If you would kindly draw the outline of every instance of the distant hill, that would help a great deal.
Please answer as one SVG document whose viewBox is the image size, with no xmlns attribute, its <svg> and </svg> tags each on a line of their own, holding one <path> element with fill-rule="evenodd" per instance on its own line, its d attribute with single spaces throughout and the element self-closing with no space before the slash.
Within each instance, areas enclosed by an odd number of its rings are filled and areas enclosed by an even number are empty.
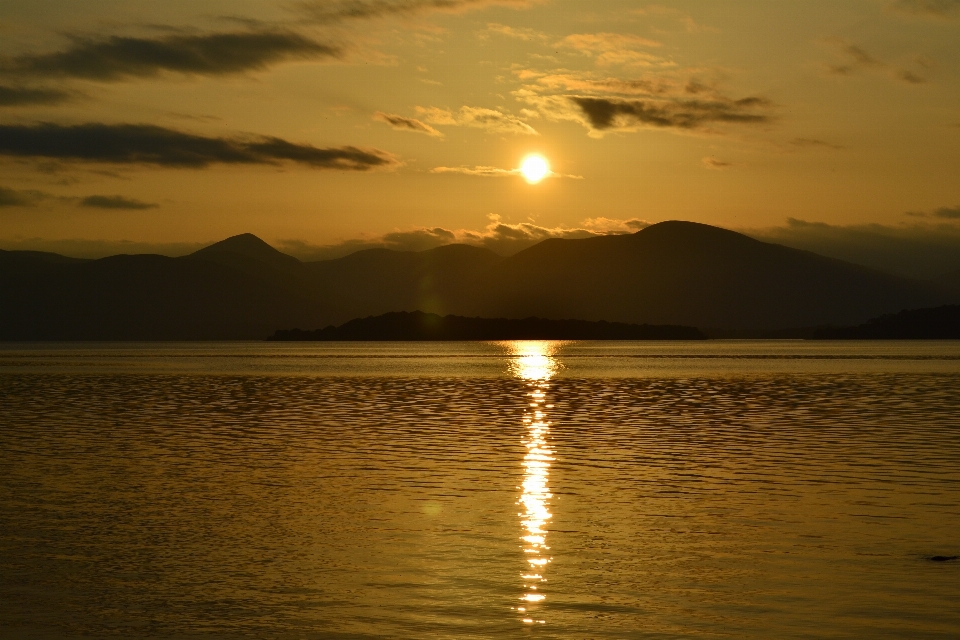
<svg viewBox="0 0 960 640">
<path fill-rule="evenodd" d="M 416 311 L 468 317 L 602 320 L 632 324 L 679 325 L 721 330 L 772 331 L 801 326 L 856 324 L 886 313 L 953 302 L 942 287 L 898 277 L 818 255 L 760 241 L 724 229 L 688 222 L 663 222 L 633 234 L 579 239 L 549 239 L 508 258 L 467 245 L 450 245 L 416 253 L 371 249 L 334 260 L 303 263 L 248 234 L 233 237 L 186 256 L 124 255 L 95 260 L 81 260 L 34 252 L 0 251 L 0 340 L 38 340 L 263 339 L 280 327 L 322 327 L 389 312 Z"/>
<path fill-rule="evenodd" d="M 940 307 L 909 310 L 905 310 L 895 314 L 884 315 L 857 326 L 847 327 L 821 327 L 813 334 L 816 339 L 960 339 L 960 305 L 945 305 Z"/>
<path fill-rule="evenodd" d="M 538 318 L 512 319 L 470 318 L 452 315 L 444 316 L 417 311 L 413 312 L 393 312 L 378 316 L 352 320 L 338 327 L 331 326 L 313 331 L 291 330 L 279 330 L 269 339 L 276 341 L 346 341 L 369 340 L 396 341 L 508 340 L 560 340 L 569 339 L 592 340 L 701 340 L 707 337 L 696 328 L 666 325 L 642 325 L 574 320 L 550 320 Z"/>
</svg>

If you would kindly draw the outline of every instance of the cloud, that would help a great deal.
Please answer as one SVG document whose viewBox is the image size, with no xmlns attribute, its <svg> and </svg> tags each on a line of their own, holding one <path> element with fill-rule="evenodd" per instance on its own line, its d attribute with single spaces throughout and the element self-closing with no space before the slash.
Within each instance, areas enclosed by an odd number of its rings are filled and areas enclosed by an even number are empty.
<svg viewBox="0 0 960 640">
<path fill-rule="evenodd" d="M 91 208 L 134 210 L 141 210 L 159 207 L 159 204 L 145 202 L 120 196 L 91 195 L 83 198 L 79 202 L 79 206 Z"/>
<path fill-rule="evenodd" d="M 544 227 L 531 222 L 513 224 L 505 223 L 497 215 L 489 215 L 489 225 L 480 230 L 433 228 L 425 227 L 393 232 L 379 236 L 346 240 L 335 244 L 317 245 L 298 240 L 283 240 L 279 242 L 280 249 L 305 261 L 338 258 L 364 249 L 383 248 L 401 251 L 421 251 L 450 244 L 458 243 L 487 248 L 501 255 L 512 255 L 541 241 L 550 238 L 584 238 L 602 235 L 631 233 L 649 225 L 646 221 L 636 219 L 624 220 L 597 218 L 585 220 L 580 228 L 558 227 Z"/>
<path fill-rule="evenodd" d="M 860 72 L 875 72 L 884 74 L 894 79 L 914 85 L 927 83 L 926 78 L 906 68 L 891 65 L 879 59 L 868 52 L 862 47 L 836 38 L 830 38 L 822 41 L 833 48 L 835 55 L 841 59 L 840 63 L 826 65 L 830 74 L 843 77 L 852 76 Z M 912 61 L 918 66 L 928 70 L 933 63 L 925 59 L 916 59 Z"/>
<path fill-rule="evenodd" d="M 93 195 L 81 198 L 66 196 L 58 196 L 35 190 L 15 190 L 0 186 L 0 207 L 25 207 L 34 206 L 45 200 L 57 200 L 63 202 L 74 203 L 81 207 L 108 209 L 117 209 L 140 210 L 159 207 L 158 204 L 145 202 L 135 199 L 118 196 Z"/>
<path fill-rule="evenodd" d="M 921 218 L 924 217 L 931 217 L 952 220 L 960 220 L 960 204 L 956 207 L 943 207 L 936 209 L 931 213 L 911 211 L 905 213 L 908 216 Z"/>
<path fill-rule="evenodd" d="M 541 41 L 546 39 L 546 34 L 529 28 L 509 27 L 511 26 L 495 23 L 488 23 L 485 30 L 480 33 L 481 37 L 485 38 L 492 34 L 514 39 L 526 41 Z"/>
<path fill-rule="evenodd" d="M 674 66 L 672 62 L 661 57 L 649 53 L 643 49 L 660 47 L 661 43 L 631 34 L 599 33 L 589 34 L 585 33 L 566 36 L 555 46 L 569 48 L 595 59 L 596 63 L 601 66 L 614 65 L 653 66 Z"/>
<path fill-rule="evenodd" d="M 922 84 L 928 81 L 926 79 L 908 70 L 900 69 L 895 72 L 896 77 L 910 84 Z"/>
<path fill-rule="evenodd" d="M 688 33 L 718 32 L 716 28 L 699 24 L 689 15 L 675 8 L 658 5 L 650 5 L 628 12 L 632 15 L 650 18 L 665 18 L 679 23 L 682 29 Z M 663 28 L 656 28 L 655 31 L 664 32 Z"/>
<path fill-rule="evenodd" d="M 863 68 L 884 68 L 886 65 L 868 53 L 862 48 L 856 45 L 845 43 L 838 43 L 840 52 L 848 57 L 853 65 Z M 848 67 L 837 68 L 841 74 L 845 74 Z"/>
<path fill-rule="evenodd" d="M 430 170 L 431 173 L 455 173 L 473 176 L 484 177 L 499 177 L 522 176 L 520 169 L 505 169 L 489 166 L 481 166 L 469 167 L 465 166 L 455 167 L 445 167 L 441 166 Z M 547 178 L 558 178 L 583 179 L 583 176 L 560 174 L 550 171 L 546 175 Z"/>
<path fill-rule="evenodd" d="M 606 235 L 614 233 L 634 233 L 651 225 L 651 222 L 639 218 L 625 219 L 612 219 L 604 217 L 599 217 L 595 218 L 588 218 L 581 223 L 583 227 L 597 234 Z"/>
<path fill-rule="evenodd" d="M 484 9 L 493 6 L 499 6 L 520 9 L 539 3 L 538 0 L 312 0 L 299 3 L 300 8 L 317 21 L 325 23 L 334 23 L 346 20 L 369 19 L 394 16 L 408 16 L 432 12 L 455 13 Z"/>
<path fill-rule="evenodd" d="M 528 83 L 512 93 L 517 100 L 533 107 L 547 120 L 577 122 L 587 128 L 591 136 L 600 137 L 608 130 L 632 131 L 642 128 L 660 128 L 689 131 L 710 129 L 712 124 L 761 124 L 773 121 L 774 104 L 766 98 L 753 96 L 737 99 L 729 97 L 713 83 L 703 81 L 695 74 L 674 69 L 649 71 L 634 79 L 600 76 L 590 72 L 565 71 L 556 73 L 541 73 L 527 69 L 518 69 L 513 72 Z"/>
<path fill-rule="evenodd" d="M 16 190 L 0 186 L 0 208 L 5 207 L 25 207 L 34 205 L 41 200 L 50 197 L 46 194 L 38 191 L 28 190 Z"/>
<path fill-rule="evenodd" d="M 934 211 L 933 214 L 936 217 L 950 219 L 960 219 L 960 206 L 950 208 L 946 207 L 940 208 Z"/>
<path fill-rule="evenodd" d="M 250 31 L 194 35 L 176 34 L 153 39 L 117 36 L 101 39 L 73 37 L 71 46 L 65 50 L 51 53 L 22 55 L 4 61 L 0 66 L 5 72 L 31 77 L 65 77 L 104 81 L 116 81 L 134 77 L 151 77 L 167 72 L 195 75 L 218 76 L 262 69 L 273 64 L 293 59 L 334 58 L 341 54 L 337 47 L 317 42 L 295 32 L 275 30 L 271 31 Z"/>
<path fill-rule="evenodd" d="M 600 78 L 586 77 L 582 74 L 568 73 L 540 74 L 528 71 L 520 71 L 518 75 L 523 79 L 534 79 L 537 85 L 549 89 L 605 95 L 632 96 L 636 95 L 653 96 L 682 93 L 682 85 L 671 79 L 662 77 L 653 77 L 629 79 L 612 78 L 608 77 Z"/>
<path fill-rule="evenodd" d="M 515 116 L 492 109 L 464 106 L 458 112 L 436 107 L 423 107 L 417 106 L 416 111 L 432 124 L 444 126 L 461 126 L 484 129 L 492 132 L 531 135 L 540 135 L 536 130 Z"/>
<path fill-rule="evenodd" d="M 410 131 L 423 134 L 434 137 L 442 138 L 444 134 L 431 126 L 419 120 L 398 115 L 381 112 L 374 113 L 373 119 L 379 121 L 387 123 L 397 130 L 406 131 Z"/>
<path fill-rule="evenodd" d="M 802 148 L 820 148 L 836 150 L 843 150 L 845 147 L 815 138 L 799 137 L 790 141 L 791 145 Z"/>
<path fill-rule="evenodd" d="M 615 128 L 629 128 L 635 126 L 647 126 L 656 128 L 697 129 L 714 122 L 746 124 L 758 124 L 770 122 L 771 117 L 760 110 L 770 108 L 771 103 L 764 98 L 750 97 L 737 100 L 723 99 L 698 100 L 694 99 L 652 100 L 626 100 L 573 96 L 568 99 L 578 106 L 592 128 L 599 131 Z"/>
<path fill-rule="evenodd" d="M 72 98 L 71 94 L 61 90 L 42 88 L 8 86 L 0 85 L 0 107 L 9 106 L 36 105 L 51 105 L 66 102 Z"/>
<path fill-rule="evenodd" d="M 960 14 L 960 0 L 897 0 L 888 6 L 893 10 L 900 13 L 917 16 L 941 19 L 949 19 Z"/>
<path fill-rule="evenodd" d="M 729 168 L 734 165 L 729 162 L 720 160 L 712 157 L 702 157 L 702 163 L 705 168 L 713 170 L 724 170 Z"/>
<path fill-rule="evenodd" d="M 474 176 L 487 177 L 497 177 L 520 176 L 520 169 L 504 169 L 490 166 L 460 167 L 445 167 L 441 166 L 430 170 L 431 173 L 457 173 Z"/>
<path fill-rule="evenodd" d="M 960 268 L 960 226 L 955 222 L 960 216 L 960 207 L 936 210 L 931 216 L 951 222 L 922 222 L 900 225 L 865 224 L 853 225 L 835 225 L 789 218 L 785 226 L 760 229 L 740 229 L 740 231 L 758 239 L 809 251 L 908 277 L 921 278 L 932 278 Z"/>
<path fill-rule="evenodd" d="M 0 156 L 42 158 L 64 161 L 149 165 L 185 168 L 202 168 L 215 164 L 251 164 L 274 165 L 284 162 L 292 162 L 316 169 L 363 170 L 397 165 L 398 161 L 388 153 L 374 149 L 366 150 L 354 147 L 320 148 L 305 144 L 292 143 L 279 138 L 262 136 L 246 138 L 206 137 L 157 126 L 142 124 L 108 124 L 94 123 L 71 125 L 42 123 L 34 125 L 0 125 Z"/>
</svg>

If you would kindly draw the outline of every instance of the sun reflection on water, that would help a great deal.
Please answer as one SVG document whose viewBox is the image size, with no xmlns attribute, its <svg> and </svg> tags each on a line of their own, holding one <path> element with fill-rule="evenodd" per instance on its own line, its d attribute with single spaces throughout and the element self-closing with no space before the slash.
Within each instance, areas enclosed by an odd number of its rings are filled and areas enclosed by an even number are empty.
<svg viewBox="0 0 960 640">
<path fill-rule="evenodd" d="M 544 571 L 551 561 L 547 544 L 548 531 L 546 526 L 552 515 L 550 511 L 549 470 L 555 455 L 549 441 L 550 424 L 545 410 L 553 407 L 545 402 L 550 379 L 557 372 L 558 364 L 553 354 L 559 343 L 542 341 L 516 341 L 507 344 L 511 354 L 510 369 L 513 375 L 527 382 L 530 402 L 522 420 L 527 431 L 523 443 L 527 449 L 523 461 L 524 472 L 518 504 L 524 509 L 518 514 L 521 520 L 521 543 L 527 565 L 521 575 L 524 593 L 519 597 L 523 604 L 516 609 L 523 615 L 522 622 L 526 624 L 544 624 L 545 620 L 537 618 L 539 606 L 547 598 L 539 589 L 546 581 Z"/>
</svg>

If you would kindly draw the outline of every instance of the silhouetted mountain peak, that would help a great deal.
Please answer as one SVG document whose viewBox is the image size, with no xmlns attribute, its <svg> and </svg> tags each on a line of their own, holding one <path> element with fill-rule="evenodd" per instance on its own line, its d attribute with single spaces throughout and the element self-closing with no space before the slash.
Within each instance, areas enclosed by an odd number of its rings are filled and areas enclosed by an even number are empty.
<svg viewBox="0 0 960 640">
<path fill-rule="evenodd" d="M 657 223 L 644 228 L 631 235 L 647 238 L 667 238 L 680 240 L 699 239 L 708 239 L 732 241 L 748 241 L 752 243 L 760 243 L 758 241 L 734 231 L 706 224 L 688 221 L 671 220 Z"/>
<path fill-rule="evenodd" d="M 195 252 L 188 257 L 204 259 L 215 262 L 234 262 L 238 259 L 252 259 L 277 268 L 288 268 L 300 264 L 299 260 L 281 252 L 253 234 L 245 233 L 225 239 Z"/>
</svg>

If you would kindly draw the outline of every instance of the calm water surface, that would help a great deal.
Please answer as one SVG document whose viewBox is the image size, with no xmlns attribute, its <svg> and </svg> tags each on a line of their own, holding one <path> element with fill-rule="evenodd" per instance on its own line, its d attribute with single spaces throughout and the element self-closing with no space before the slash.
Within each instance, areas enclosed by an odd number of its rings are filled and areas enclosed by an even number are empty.
<svg viewBox="0 0 960 640">
<path fill-rule="evenodd" d="M 0 344 L 0 638 L 960 638 L 960 561 L 931 560 L 960 553 L 960 343 L 822 343 L 812 342 L 596 343 L 520 342 L 401 344 Z"/>
</svg>

